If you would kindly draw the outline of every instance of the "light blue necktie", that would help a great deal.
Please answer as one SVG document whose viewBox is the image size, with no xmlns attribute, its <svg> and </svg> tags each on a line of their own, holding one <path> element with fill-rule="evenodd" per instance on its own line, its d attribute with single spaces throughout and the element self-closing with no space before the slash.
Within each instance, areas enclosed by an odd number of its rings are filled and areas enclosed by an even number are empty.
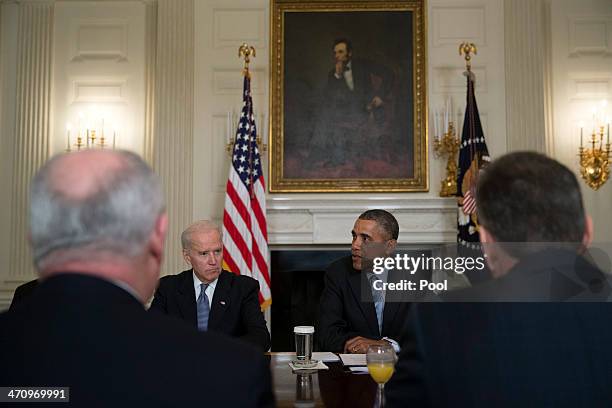
<svg viewBox="0 0 612 408">
<path fill-rule="evenodd" d="M 209 300 L 205 292 L 209 285 L 207 284 L 201 283 L 201 291 L 199 296 L 197 300 L 197 326 L 199 331 L 206 331 L 208 327 L 208 322 L 210 310 Z"/>
<path fill-rule="evenodd" d="M 383 276 L 373 274 L 369 274 L 368 278 L 370 282 L 372 290 L 372 295 L 376 312 L 377 320 L 378 322 L 379 332 L 382 336 L 382 326 L 383 320 L 384 302 L 385 304 L 384 295 L 384 290 L 378 290 L 374 289 L 374 282 L 377 280 L 381 280 L 384 282 Z"/>
</svg>

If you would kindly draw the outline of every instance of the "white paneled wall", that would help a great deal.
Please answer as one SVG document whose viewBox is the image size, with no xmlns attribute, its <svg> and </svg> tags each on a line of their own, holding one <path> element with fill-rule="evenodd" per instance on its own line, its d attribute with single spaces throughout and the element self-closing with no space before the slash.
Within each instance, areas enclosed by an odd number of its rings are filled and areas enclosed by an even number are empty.
<svg viewBox="0 0 612 408">
<path fill-rule="evenodd" d="M 220 0 L 196 1 L 195 14 L 198 23 L 195 27 L 195 83 L 194 154 L 193 219 L 209 218 L 221 223 L 224 201 L 224 197 L 230 161 L 226 149 L 229 136 L 235 132 L 242 104 L 243 77 L 241 73 L 243 68 L 243 60 L 238 57 L 238 47 L 245 41 L 256 48 L 256 57 L 251 60 L 250 69 L 252 77 L 251 83 L 255 115 L 259 133 L 266 142 L 267 127 L 265 120 L 268 110 L 267 95 L 268 77 L 268 2 L 263 0 L 236 0 L 231 2 Z M 263 164 L 267 171 L 267 158 Z"/>
<path fill-rule="evenodd" d="M 442 108 L 446 96 L 452 96 L 454 104 L 456 120 L 461 126 L 465 109 L 466 87 L 466 79 L 462 74 L 465 70 L 465 60 L 457 54 L 459 44 L 465 41 L 474 43 L 479 51 L 472 59 L 472 70 L 476 77 L 476 97 L 481 117 L 484 132 L 488 147 L 493 158 L 506 151 L 505 109 L 505 94 L 504 77 L 505 73 L 503 1 L 453 1 L 433 1 L 429 3 L 430 17 L 429 41 L 428 42 L 430 82 L 430 106 Z M 442 178 L 443 165 L 434 160 L 432 167 L 432 195 L 438 192 L 439 184 L 438 179 Z"/>
<path fill-rule="evenodd" d="M 544 0 L 504 0 L 505 30 L 506 86 L 506 105 L 508 141 L 508 150 L 533 150 L 545 153 L 550 146 L 551 131 L 547 127 L 547 107 L 545 102 L 550 95 L 546 92 L 549 84 L 549 59 L 546 17 L 547 8 Z"/>
<path fill-rule="evenodd" d="M 48 158 L 52 123 L 52 76 L 54 7 L 52 2 L 24 2 L 19 5 L 18 11 L 15 110 L 14 134 L 12 154 L 13 160 L 13 169 L 9 191 L 11 195 L 10 218 L 9 262 L 6 277 L 8 281 L 15 282 L 32 279 L 34 273 L 29 246 L 27 242 L 29 182 L 37 170 Z"/>
<path fill-rule="evenodd" d="M 13 239 L 10 226 L 12 221 L 12 193 L 13 167 L 14 161 L 13 156 L 15 128 L 15 113 L 17 65 L 9 61 L 17 61 L 17 38 L 18 8 L 16 4 L 0 4 L 0 105 L 0 191 L 6 192 L 0 195 L 0 218 L 0 310 L 4 309 L 12 297 L 15 284 L 8 281 L 9 271 L 9 261 L 11 254 L 11 243 Z"/>
<path fill-rule="evenodd" d="M 193 164 L 198 161 L 194 147 L 194 104 L 194 54 L 194 0 L 159 0 L 158 5 L 158 36 L 156 57 L 155 120 L 153 167 L 161 178 L 166 200 L 169 223 L 162 274 L 173 274 L 179 272 L 183 264 L 180 241 L 180 233 L 192 219 Z"/>
<path fill-rule="evenodd" d="M 56 2 L 55 20 L 54 107 L 55 130 L 52 145 L 52 153 L 64 151 L 67 145 L 66 124 L 71 123 L 73 129 L 71 133 L 73 144 L 79 122 L 84 127 L 88 121 L 100 130 L 103 117 L 106 141 L 112 144 L 113 128 L 116 128 L 116 148 L 128 149 L 142 155 L 144 147 L 144 112 L 145 90 L 144 86 L 145 54 L 145 4 L 139 1 L 117 2 Z M 97 138 L 101 136 L 98 130 Z"/>
<path fill-rule="evenodd" d="M 585 124 L 584 136 L 586 141 L 591 134 L 592 109 L 604 99 L 608 99 L 608 115 L 612 116 L 612 2 L 608 0 L 586 0 L 582 1 L 562 0 L 551 1 L 551 25 L 554 125 L 554 155 L 578 174 L 579 170 L 577 153 L 580 142 L 580 134 L 579 125 L 581 121 Z M 594 220 L 596 241 L 612 243 L 612 218 L 610 214 L 612 199 L 612 185 L 610 181 L 596 192 L 581 181 L 586 207 Z"/>
</svg>

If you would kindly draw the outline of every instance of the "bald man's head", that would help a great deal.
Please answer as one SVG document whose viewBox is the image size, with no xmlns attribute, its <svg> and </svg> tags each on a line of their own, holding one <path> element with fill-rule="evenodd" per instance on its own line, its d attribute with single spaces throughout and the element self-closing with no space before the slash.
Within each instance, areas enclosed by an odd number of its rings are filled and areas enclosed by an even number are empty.
<svg viewBox="0 0 612 408">
<path fill-rule="evenodd" d="M 111 184 L 117 175 L 121 173 L 127 166 L 126 159 L 123 155 L 103 150 L 87 150 L 76 154 L 62 155 L 50 163 L 48 180 L 50 189 L 69 200 L 85 200 Z"/>
<path fill-rule="evenodd" d="M 30 213 L 30 231 L 35 263 L 41 268 L 53 263 L 84 259 L 91 259 L 103 254 L 127 258 L 135 256 L 142 252 L 159 216 L 163 213 L 164 205 L 159 181 L 147 164 L 135 154 L 121 151 L 87 150 L 80 152 L 56 156 L 46 163 L 37 174 L 32 182 Z"/>
</svg>

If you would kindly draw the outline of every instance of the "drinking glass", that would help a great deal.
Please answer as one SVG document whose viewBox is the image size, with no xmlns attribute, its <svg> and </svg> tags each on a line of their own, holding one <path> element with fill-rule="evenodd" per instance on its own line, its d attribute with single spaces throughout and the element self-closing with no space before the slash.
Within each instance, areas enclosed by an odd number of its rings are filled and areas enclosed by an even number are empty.
<svg viewBox="0 0 612 408">
<path fill-rule="evenodd" d="M 296 360 L 292 361 L 296 367 L 303 368 L 309 368 L 317 366 L 318 361 L 312 360 L 313 340 L 314 330 L 314 326 L 295 326 L 294 328 L 296 351 Z"/>
<path fill-rule="evenodd" d="M 378 385 L 377 406 L 380 407 L 384 407 L 384 384 L 390 379 L 394 372 L 394 366 L 397 359 L 396 354 L 393 348 L 389 343 L 384 345 L 372 345 L 368 347 L 366 357 L 368 370 L 371 376 Z"/>
</svg>

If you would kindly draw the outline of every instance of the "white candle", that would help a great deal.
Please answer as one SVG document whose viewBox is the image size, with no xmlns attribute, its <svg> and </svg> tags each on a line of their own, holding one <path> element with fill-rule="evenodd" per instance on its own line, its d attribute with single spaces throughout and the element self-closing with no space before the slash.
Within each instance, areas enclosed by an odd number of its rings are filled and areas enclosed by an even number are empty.
<svg viewBox="0 0 612 408">
<path fill-rule="evenodd" d="M 71 124 L 69 123 L 68 122 L 66 126 L 67 134 L 67 151 L 70 151 L 70 138 Z"/>
<path fill-rule="evenodd" d="M 432 122 L 431 126 L 433 130 L 433 134 L 434 138 L 437 138 L 437 133 L 436 118 L 436 114 L 435 110 L 432 110 L 431 113 L 431 122 Z"/>
<path fill-rule="evenodd" d="M 89 133 L 89 128 L 87 128 L 86 132 L 87 144 L 87 148 L 91 147 L 90 146 Z"/>
<path fill-rule="evenodd" d="M 449 101 L 449 121 L 453 122 L 454 116 L 455 114 L 453 110 L 453 105 L 452 98 L 450 95 L 448 99 Z"/>
<path fill-rule="evenodd" d="M 444 120 L 442 128 L 444 133 L 446 134 L 448 130 L 448 99 L 445 104 L 444 118 L 442 119 Z"/>
<path fill-rule="evenodd" d="M 78 113 L 78 128 L 77 130 L 78 134 L 78 138 L 81 138 L 83 129 L 82 124 L 83 116 L 84 116 L 82 111 Z"/>
<path fill-rule="evenodd" d="M 231 132 L 232 125 L 231 127 L 232 120 L 232 116 L 231 111 L 228 111 L 227 114 L 227 126 L 226 139 L 226 143 L 229 144 L 231 140 L 231 136 L 232 130 Z"/>
<path fill-rule="evenodd" d="M 112 143 L 113 150 L 115 149 L 116 145 L 116 130 L 114 130 L 113 133 L 113 145 Z"/>
</svg>

